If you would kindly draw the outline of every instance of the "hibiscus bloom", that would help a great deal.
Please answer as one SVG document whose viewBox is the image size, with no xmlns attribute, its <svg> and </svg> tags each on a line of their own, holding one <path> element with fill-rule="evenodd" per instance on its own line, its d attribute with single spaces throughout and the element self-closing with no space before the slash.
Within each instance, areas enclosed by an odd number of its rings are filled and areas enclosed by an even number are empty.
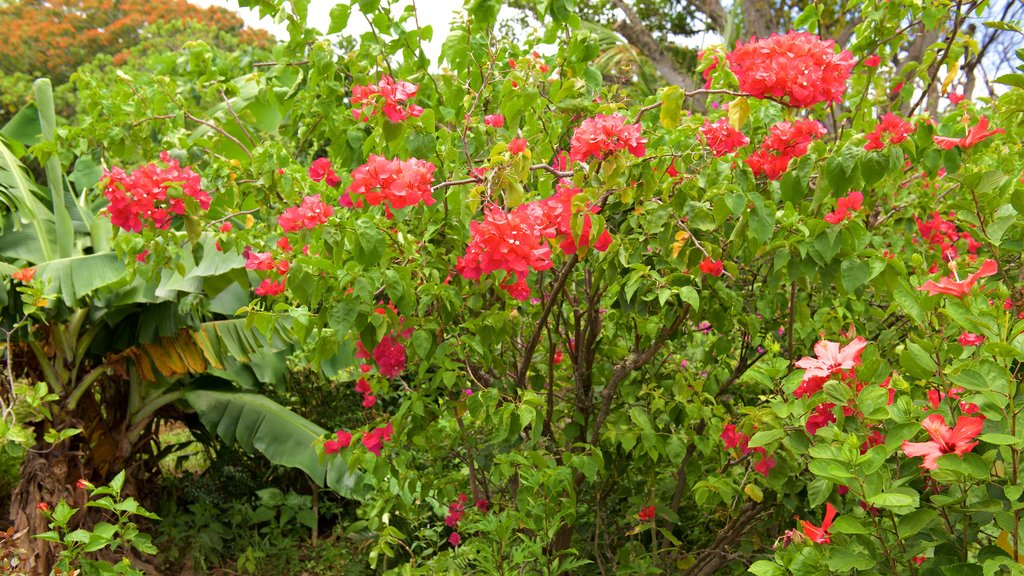
<svg viewBox="0 0 1024 576">
<path fill-rule="evenodd" d="M 808 521 L 802 521 L 802 528 L 805 535 L 813 542 L 820 544 L 826 544 L 830 543 L 830 537 L 829 530 L 836 516 L 837 512 L 831 503 L 826 503 L 826 512 L 822 524 L 818 527 Z"/>
<path fill-rule="evenodd" d="M 953 277 L 944 277 L 937 283 L 931 280 L 916 289 L 923 291 L 927 291 L 929 295 L 944 294 L 955 296 L 961 299 L 968 294 L 976 282 L 982 278 L 994 275 L 998 272 L 998 265 L 996 261 L 990 259 L 985 261 L 977 271 L 969 276 L 965 280 L 960 281 Z"/>
<path fill-rule="evenodd" d="M 836 405 L 830 402 L 826 402 L 815 407 L 805 423 L 805 428 L 809 436 L 813 436 L 817 430 L 837 421 L 833 409 Z"/>
<path fill-rule="evenodd" d="M 991 136 L 1004 133 L 1004 129 L 998 129 L 988 130 L 989 122 L 985 116 L 981 116 L 975 126 L 968 129 L 965 137 L 957 138 L 938 136 L 933 136 L 933 139 L 937 146 L 945 150 L 949 150 L 955 147 L 969 148 L 974 145 Z"/>
<path fill-rule="evenodd" d="M 805 370 L 800 386 L 794 392 L 795 397 L 808 397 L 821 390 L 826 380 L 832 375 L 839 372 L 851 370 L 861 363 L 861 355 L 867 344 L 867 340 L 859 336 L 845 346 L 840 347 L 839 343 L 823 340 L 815 344 L 814 349 L 816 358 L 804 357 L 796 362 L 795 366 Z"/>
<path fill-rule="evenodd" d="M 963 416 L 959 417 L 954 428 L 950 428 L 941 414 L 931 414 L 922 422 L 922 426 L 929 434 L 931 441 L 923 442 L 914 442 L 904 441 L 902 448 L 907 457 L 923 457 L 922 468 L 933 470 L 937 468 L 937 461 L 940 456 L 947 454 L 955 454 L 962 457 L 965 453 L 969 452 L 977 445 L 979 441 L 972 441 L 981 431 L 985 420 L 980 417 Z"/>
</svg>

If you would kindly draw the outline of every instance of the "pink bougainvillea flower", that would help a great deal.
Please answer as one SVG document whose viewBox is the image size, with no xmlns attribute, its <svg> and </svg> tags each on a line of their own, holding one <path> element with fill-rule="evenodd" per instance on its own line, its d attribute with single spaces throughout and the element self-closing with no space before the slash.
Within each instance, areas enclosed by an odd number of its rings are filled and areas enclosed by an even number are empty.
<svg viewBox="0 0 1024 576">
<path fill-rule="evenodd" d="M 384 76 L 377 84 L 359 85 L 353 86 L 352 91 L 351 104 L 356 107 L 351 111 L 355 119 L 365 121 L 377 113 L 377 105 L 383 103 L 382 109 L 388 120 L 394 123 L 402 122 L 408 117 L 419 117 L 423 112 L 423 108 L 409 102 L 417 95 L 418 85 L 403 81 L 395 81 L 391 76 Z"/>
<path fill-rule="evenodd" d="M 931 280 L 916 289 L 922 291 L 927 291 L 929 295 L 944 294 L 955 296 L 961 299 L 968 294 L 976 282 L 982 278 L 994 275 L 998 272 L 998 265 L 995 260 L 987 259 L 976 272 L 970 275 L 965 280 L 960 281 L 953 277 L 948 276 L 943 278 L 937 283 Z"/>
<path fill-rule="evenodd" d="M 654 519 L 656 511 L 656 506 L 650 506 L 641 508 L 637 515 L 641 522 L 648 522 Z"/>
<path fill-rule="evenodd" d="M 864 197 L 862 193 L 858 191 L 852 191 L 845 197 L 837 199 L 836 206 L 836 210 L 825 215 L 823 219 L 832 224 L 839 224 L 848 217 L 853 218 L 853 213 L 861 209 Z"/>
<path fill-rule="evenodd" d="M 509 153 L 514 154 L 520 154 L 524 152 L 527 148 L 527 140 L 524 138 L 515 138 L 509 142 L 507 149 Z"/>
<path fill-rule="evenodd" d="M 390 442 L 394 431 L 392 424 L 388 423 L 385 427 L 380 427 L 376 428 L 372 431 L 365 433 L 362 439 L 362 443 L 366 449 L 378 457 L 385 442 Z"/>
<path fill-rule="evenodd" d="M 868 141 L 863 148 L 866 150 L 877 150 L 886 148 L 890 144 L 898 144 L 906 140 L 917 128 L 910 122 L 901 118 L 892 112 L 889 112 L 881 118 L 880 122 L 873 131 L 865 135 Z"/>
<path fill-rule="evenodd" d="M 313 162 L 308 171 L 309 178 L 316 182 L 324 182 L 329 186 L 333 188 L 338 186 L 341 181 L 332 168 L 330 159 L 325 157 L 320 157 Z"/>
<path fill-rule="evenodd" d="M 703 273 L 716 277 L 721 276 L 724 271 L 722 260 L 713 260 L 709 257 L 705 257 L 698 266 Z"/>
<path fill-rule="evenodd" d="M 957 105 L 966 99 L 966 95 L 953 92 L 948 94 L 948 98 L 952 104 Z"/>
<path fill-rule="evenodd" d="M 341 449 L 347 448 L 351 444 L 352 434 L 344 430 L 338 430 L 336 433 L 336 440 L 328 440 L 324 442 L 325 452 L 328 455 L 339 453 Z"/>
<path fill-rule="evenodd" d="M 922 422 L 922 426 L 929 434 L 931 441 L 923 442 L 914 442 L 904 441 L 902 447 L 905 454 L 909 457 L 923 457 L 922 468 L 932 470 L 938 468 L 937 459 L 946 454 L 955 454 L 962 457 L 965 453 L 969 452 L 977 445 L 979 441 L 972 441 L 981 431 L 985 420 L 979 417 L 963 416 L 959 417 L 954 428 L 950 428 L 946 423 L 945 418 L 939 414 L 931 414 Z"/>
<path fill-rule="evenodd" d="M 825 135 L 827 131 L 821 123 L 815 120 L 804 119 L 793 122 L 779 122 L 769 128 L 769 134 L 764 138 L 761 146 L 745 160 L 755 176 L 766 176 L 772 180 L 779 180 L 787 170 L 791 160 L 805 155 L 811 142 Z"/>
<path fill-rule="evenodd" d="M 575 131 L 572 138 L 569 156 L 573 162 L 584 161 L 592 157 L 600 159 L 613 152 L 624 149 L 636 157 L 643 157 L 646 152 L 645 144 L 647 140 L 641 136 L 641 124 L 628 124 L 623 116 L 617 114 L 609 115 L 599 114 L 583 121 Z"/>
<path fill-rule="evenodd" d="M 388 210 L 404 208 L 421 203 L 428 206 L 434 203 L 431 186 L 436 168 L 432 163 L 414 158 L 404 161 L 397 158 L 390 160 L 377 155 L 370 155 L 366 163 L 355 169 L 351 174 L 353 181 L 345 190 L 356 199 L 356 206 L 361 206 L 362 197 L 372 206 L 383 204 Z"/>
<path fill-rule="evenodd" d="M 878 55 L 874 54 L 861 61 L 865 66 L 870 68 L 874 68 L 880 65 L 882 59 Z"/>
<path fill-rule="evenodd" d="M 747 449 L 747 444 L 750 438 L 738 430 L 735 424 L 726 424 L 723 428 L 721 435 L 724 444 L 727 449 L 738 448 L 745 452 Z"/>
<path fill-rule="evenodd" d="M 975 126 L 968 128 L 966 136 L 959 138 L 936 136 L 932 137 L 937 146 L 945 150 L 949 150 L 956 147 L 969 148 L 978 143 L 994 135 L 1006 133 L 1003 129 L 998 129 L 988 130 L 989 126 L 989 121 L 985 116 L 981 116 Z"/>
<path fill-rule="evenodd" d="M 500 128 L 504 126 L 505 122 L 504 116 L 500 114 L 493 114 L 484 116 L 484 125 L 496 128 Z"/>
<path fill-rule="evenodd" d="M 272 252 L 261 252 L 249 251 L 245 256 L 246 258 L 245 267 L 250 270 L 270 271 L 274 269 L 276 263 Z"/>
<path fill-rule="evenodd" d="M 796 397 L 808 397 L 821 390 L 826 380 L 834 374 L 851 370 L 861 363 L 861 355 L 867 344 L 867 340 L 859 336 L 842 348 L 839 343 L 826 340 L 822 340 L 816 343 L 814 347 L 816 358 L 805 357 L 795 362 L 795 366 L 805 370 L 800 386 L 793 392 Z"/>
<path fill-rule="evenodd" d="M 145 249 L 140 253 L 136 256 L 136 261 L 140 263 L 145 263 L 148 257 L 149 253 L 149 249 Z"/>
<path fill-rule="evenodd" d="M 462 539 L 458 532 L 454 532 L 449 536 L 448 543 L 453 547 L 458 547 L 461 543 Z"/>
<path fill-rule="evenodd" d="M 32 282 L 33 279 L 36 273 L 36 267 L 27 267 L 19 270 L 13 273 L 11 277 L 15 280 L 19 281 L 26 284 Z"/>
<path fill-rule="evenodd" d="M 984 342 L 984 336 L 964 331 L 958 339 L 959 344 L 964 347 L 971 346 L 978 346 Z"/>
<path fill-rule="evenodd" d="M 225 222 L 219 227 L 219 231 L 222 233 L 227 233 L 232 231 L 233 227 L 232 223 L 230 222 Z"/>
<path fill-rule="evenodd" d="M 396 338 L 394 338 L 390 335 L 385 335 L 373 350 L 373 356 L 381 375 L 387 378 L 394 378 L 400 375 L 404 372 L 406 365 L 406 350 L 404 345 Z"/>
<path fill-rule="evenodd" d="M 772 456 L 765 454 L 765 450 L 762 446 L 755 450 L 762 454 L 762 458 L 753 464 L 753 468 L 756 472 L 760 473 L 762 476 L 767 477 L 772 469 L 776 466 L 777 462 Z"/>
<path fill-rule="evenodd" d="M 830 543 L 830 537 L 829 530 L 837 514 L 836 510 L 831 503 L 826 503 L 826 510 L 822 524 L 818 527 L 808 521 L 802 521 L 802 529 L 804 533 L 812 542 L 820 544 L 826 544 Z"/>
<path fill-rule="evenodd" d="M 475 502 L 475 507 L 481 512 L 485 514 L 488 512 L 489 502 L 485 499 L 480 499 Z"/>
<path fill-rule="evenodd" d="M 749 139 L 741 132 L 730 125 L 727 118 L 722 118 L 712 123 L 706 119 L 700 130 L 703 142 L 712 152 L 715 157 L 720 157 L 734 152 L 740 148 L 749 144 Z M 674 164 L 670 168 L 675 171 Z M 678 173 L 669 175 L 674 177 Z"/>
<path fill-rule="evenodd" d="M 778 99 L 796 107 L 809 107 L 821 102 L 841 102 L 847 81 L 855 64 L 854 55 L 846 49 L 836 54 L 834 40 L 825 41 L 811 33 L 791 31 L 783 35 L 775 34 L 766 39 L 752 38 L 748 44 L 737 43 L 736 48 L 727 55 L 727 60 L 739 83 L 740 90 L 758 98 Z"/>
<path fill-rule="evenodd" d="M 305 196 L 299 206 L 288 207 L 278 218 L 278 223 L 284 232 L 293 232 L 305 229 L 313 229 L 325 223 L 333 214 L 333 208 L 321 200 L 320 194 Z"/>
<path fill-rule="evenodd" d="M 268 278 L 269 279 L 263 279 L 260 285 L 254 291 L 257 296 L 270 296 L 279 294 L 285 292 L 285 281 L 283 280 L 275 282 Z"/>
<path fill-rule="evenodd" d="M 103 173 L 104 196 L 110 201 L 105 211 L 114 225 L 131 232 L 141 232 L 147 225 L 157 229 L 169 229 L 173 216 L 186 214 L 186 197 L 196 201 L 200 209 L 208 211 L 211 201 L 210 194 L 201 189 L 201 177 L 189 167 L 183 167 L 165 151 L 160 154 L 161 162 L 167 165 L 164 169 L 152 163 L 138 168 L 129 174 L 117 166 Z M 173 188 L 182 194 L 168 193 Z"/>
</svg>

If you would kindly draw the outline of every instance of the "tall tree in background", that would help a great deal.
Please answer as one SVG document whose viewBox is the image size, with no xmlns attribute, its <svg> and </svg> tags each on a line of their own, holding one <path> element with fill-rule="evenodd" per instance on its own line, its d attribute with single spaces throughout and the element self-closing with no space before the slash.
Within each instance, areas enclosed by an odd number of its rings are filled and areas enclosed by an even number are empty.
<svg viewBox="0 0 1024 576">
<path fill-rule="evenodd" d="M 200 8 L 182 0 L 169 0 L 165 2 L 151 2 L 143 0 L 27 0 L 0 7 L 0 29 L 5 30 L 6 40 L 0 48 L 0 72 L 7 74 L 21 73 L 36 77 L 48 77 L 56 84 L 62 83 L 80 66 L 99 54 L 117 55 L 137 44 L 142 30 L 149 24 L 178 20 L 196 21 L 208 24 L 222 31 L 240 33 L 246 42 L 263 43 L 269 39 L 265 32 L 245 29 L 242 20 L 231 11 L 217 7 Z"/>
</svg>

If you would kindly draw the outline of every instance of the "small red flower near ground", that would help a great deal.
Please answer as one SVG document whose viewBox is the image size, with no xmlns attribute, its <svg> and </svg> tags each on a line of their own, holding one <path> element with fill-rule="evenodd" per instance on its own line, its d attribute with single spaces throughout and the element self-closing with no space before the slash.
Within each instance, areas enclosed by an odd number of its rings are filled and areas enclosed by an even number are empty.
<svg viewBox="0 0 1024 576">
<path fill-rule="evenodd" d="M 11 277 L 15 280 L 19 281 L 26 284 L 32 282 L 36 273 L 36 267 L 27 267 L 19 270 L 13 273 Z"/>
<path fill-rule="evenodd" d="M 650 506 L 641 508 L 637 515 L 640 521 L 645 522 L 651 521 L 655 518 L 656 506 Z"/>
</svg>

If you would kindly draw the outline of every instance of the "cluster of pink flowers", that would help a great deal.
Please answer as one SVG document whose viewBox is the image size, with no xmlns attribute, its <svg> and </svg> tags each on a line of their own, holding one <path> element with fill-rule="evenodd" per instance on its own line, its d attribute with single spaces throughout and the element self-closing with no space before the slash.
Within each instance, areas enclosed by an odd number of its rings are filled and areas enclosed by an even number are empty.
<svg viewBox="0 0 1024 576">
<path fill-rule="evenodd" d="M 600 159 L 616 151 L 625 149 L 631 154 L 637 157 L 642 157 L 646 152 L 646 139 L 641 136 L 641 124 L 628 124 L 623 116 L 618 114 L 607 115 L 599 114 L 583 121 L 575 131 L 571 140 L 569 158 L 575 162 L 584 161 L 592 157 Z"/>
<path fill-rule="evenodd" d="M 493 114 L 484 116 L 484 125 L 489 127 L 500 128 L 504 126 L 505 122 L 505 117 L 500 114 Z"/>
<path fill-rule="evenodd" d="M 245 267 L 250 270 L 261 271 L 275 271 L 280 276 L 285 276 L 290 269 L 290 262 L 285 259 L 275 259 L 272 252 L 256 252 L 247 247 L 242 253 L 245 260 Z M 276 280 L 269 278 L 264 278 L 261 283 L 254 291 L 257 296 L 269 296 L 283 293 L 286 287 L 284 279 Z"/>
<path fill-rule="evenodd" d="M 383 446 L 384 442 L 390 442 L 394 433 L 393 425 L 389 422 L 383 427 L 378 427 L 363 434 L 361 442 L 368 451 L 379 457 Z M 337 430 L 335 440 L 327 440 L 324 442 L 325 454 L 330 455 L 339 453 L 342 449 L 347 448 L 351 445 L 353 434 L 343 430 Z"/>
<path fill-rule="evenodd" d="M 306 229 L 313 229 L 325 223 L 333 214 L 333 208 L 321 200 L 320 194 L 305 196 L 299 206 L 289 207 L 278 217 L 278 223 L 284 232 L 294 232 Z"/>
<path fill-rule="evenodd" d="M 811 142 L 827 133 L 826 129 L 817 120 L 805 120 L 790 122 L 780 122 L 772 126 L 758 149 L 745 160 L 756 176 L 766 176 L 772 180 L 779 180 L 788 168 L 791 160 L 805 155 Z"/>
<path fill-rule="evenodd" d="M 201 188 L 201 177 L 189 167 L 183 167 L 165 151 L 160 154 L 160 159 L 167 167 L 163 168 L 151 163 L 138 168 L 129 174 L 117 166 L 104 173 L 105 187 L 104 194 L 109 202 L 106 211 L 113 224 L 127 231 L 140 232 L 149 224 L 158 229 L 169 229 L 173 215 L 184 215 L 186 211 L 185 196 L 194 199 L 202 210 L 207 210 L 211 202 L 211 196 Z M 169 193 L 171 189 L 180 190 L 181 194 Z"/>
<path fill-rule="evenodd" d="M 758 447 L 751 449 L 748 445 L 750 437 L 739 431 L 734 424 L 726 424 L 723 428 L 721 435 L 724 444 L 727 449 L 731 449 L 738 448 L 744 457 L 752 452 L 760 455 L 761 457 L 754 465 L 754 470 L 766 477 L 769 473 L 777 464 L 775 460 L 772 456 L 768 455 L 764 447 Z"/>
<path fill-rule="evenodd" d="M 973 261 L 977 253 L 982 244 L 974 239 L 968 231 L 959 231 L 954 221 L 943 218 L 941 214 L 935 211 L 928 220 L 923 220 L 916 216 L 914 218 L 919 232 L 924 241 L 937 251 L 943 261 L 953 261 L 960 255 L 956 243 L 961 240 L 966 242 L 967 251 Z M 932 266 L 930 271 L 934 273 L 939 269 L 937 263 Z M 956 214 L 951 212 L 948 217 L 954 218 Z M 918 239 L 914 239 L 915 244 Z"/>
<path fill-rule="evenodd" d="M 838 224 L 849 217 L 853 218 L 853 213 L 861 209 L 864 197 L 862 193 L 858 191 L 852 191 L 845 197 L 837 199 L 836 204 L 836 210 L 825 215 L 824 219 L 831 224 Z"/>
<path fill-rule="evenodd" d="M 408 207 L 422 202 L 426 205 L 432 205 L 434 201 L 431 188 L 436 168 L 432 163 L 414 158 L 404 161 L 397 158 L 391 160 L 371 154 L 366 163 L 355 169 L 351 175 L 353 180 L 346 190 L 355 200 L 355 206 L 361 206 L 363 197 L 372 206 L 384 204 L 390 217 L 390 210 Z"/>
<path fill-rule="evenodd" d="M 458 531 L 458 524 L 463 517 L 466 511 L 466 504 L 469 499 L 466 494 L 460 493 L 454 502 L 450 503 L 448 507 L 448 513 L 445 518 L 445 525 L 453 530 L 448 539 L 449 544 L 453 547 L 459 546 L 462 542 L 462 538 Z M 488 510 L 488 501 L 485 499 L 480 499 L 475 503 L 475 507 L 485 515 Z"/>
<path fill-rule="evenodd" d="M 641 508 L 637 515 L 638 519 L 642 522 L 647 522 L 651 521 L 655 518 L 656 510 L 656 506 L 650 506 Z"/>
<path fill-rule="evenodd" d="M 960 396 L 965 390 L 961 387 L 952 387 L 946 392 L 941 392 L 938 390 L 929 390 L 927 394 L 928 402 L 932 409 L 938 409 L 943 399 L 948 398 L 958 401 L 958 407 L 964 414 L 971 415 L 980 412 L 980 408 L 976 404 L 962 401 L 960 400 Z M 984 419 L 983 415 L 978 416 Z"/>
<path fill-rule="evenodd" d="M 414 332 L 412 328 L 400 328 L 399 331 L 384 335 L 379 343 L 373 348 L 372 353 L 365 348 L 361 341 L 357 342 L 356 359 L 368 361 L 372 358 L 378 372 L 385 378 L 395 378 L 399 376 L 405 371 L 407 358 L 405 346 L 403 342 L 408 340 Z M 373 405 L 376 399 L 371 402 L 367 395 L 372 395 L 368 383 L 357 384 L 356 390 L 364 394 L 364 406 L 368 407 Z M 367 373 L 371 371 L 374 365 L 364 362 L 359 365 L 362 372 Z M 388 312 L 383 306 L 374 311 L 378 314 L 384 315 Z M 388 304 L 389 308 L 397 313 L 393 304 Z M 400 325 L 405 322 L 403 318 L 399 318 Z M 370 402 L 368 406 L 365 402 Z"/>
<path fill-rule="evenodd" d="M 546 239 L 555 239 L 565 254 L 579 253 L 590 247 L 600 251 L 606 250 L 613 240 L 607 229 L 595 239 L 591 239 L 592 229 L 590 214 L 585 214 L 579 236 L 574 236 L 571 229 L 572 198 L 581 191 L 563 180 L 558 185 L 555 194 L 551 197 L 523 204 L 508 212 L 496 206 L 486 207 L 484 221 L 470 223 L 470 239 L 464 256 L 457 260 L 456 271 L 465 278 L 475 280 L 493 271 L 504 270 L 508 276 L 500 287 L 517 300 L 524 301 L 529 298 L 530 290 L 527 284 L 528 272 L 548 270 L 552 265 L 551 249 Z M 589 211 L 595 213 L 600 209 L 594 205 Z"/>
<path fill-rule="evenodd" d="M 320 157 L 314 161 L 308 170 L 308 174 L 311 179 L 316 182 L 324 182 L 330 187 L 335 188 L 340 184 L 341 180 L 332 168 L 330 159 L 326 157 Z"/>
<path fill-rule="evenodd" d="M 833 40 L 824 41 L 817 36 L 808 33 L 791 31 L 783 35 L 774 34 L 766 39 L 751 38 L 748 44 L 737 43 L 737 47 L 727 55 L 730 68 L 736 76 L 741 90 L 757 98 L 771 98 L 783 101 L 792 106 L 809 107 L 821 102 L 841 102 L 855 60 L 852 53 L 846 50 L 836 53 Z"/>
<path fill-rule="evenodd" d="M 734 152 L 740 148 L 749 144 L 749 138 L 729 124 L 728 119 L 724 117 L 712 123 L 706 119 L 699 131 L 705 144 L 712 152 L 715 157 L 720 157 Z"/>
<path fill-rule="evenodd" d="M 703 86 L 704 91 L 711 88 L 713 81 L 713 75 L 720 63 L 718 56 L 714 54 L 710 56 L 710 61 L 701 72 L 705 82 Z M 699 69 L 702 65 L 705 58 L 705 51 L 701 50 L 697 55 L 698 61 L 702 63 L 697 68 Z"/>
<path fill-rule="evenodd" d="M 714 260 L 709 257 L 705 257 L 699 265 L 700 272 L 716 277 L 721 276 L 724 272 L 723 262 L 720 260 Z"/>
<path fill-rule="evenodd" d="M 865 134 L 868 141 L 863 148 L 867 151 L 885 149 L 889 144 L 898 144 L 906 140 L 916 129 L 913 124 L 891 112 L 889 112 L 882 117 L 879 123 L 872 132 Z"/>
<path fill-rule="evenodd" d="M 389 121 L 397 123 L 404 121 L 408 116 L 419 117 L 423 112 L 423 108 L 409 102 L 417 95 L 418 85 L 403 81 L 396 81 L 389 76 L 385 76 L 375 85 L 357 85 L 353 87 L 351 101 L 352 105 L 357 107 L 352 110 L 353 116 L 358 120 L 366 121 L 377 112 L 377 104 L 383 102 L 382 110 Z"/>
</svg>

